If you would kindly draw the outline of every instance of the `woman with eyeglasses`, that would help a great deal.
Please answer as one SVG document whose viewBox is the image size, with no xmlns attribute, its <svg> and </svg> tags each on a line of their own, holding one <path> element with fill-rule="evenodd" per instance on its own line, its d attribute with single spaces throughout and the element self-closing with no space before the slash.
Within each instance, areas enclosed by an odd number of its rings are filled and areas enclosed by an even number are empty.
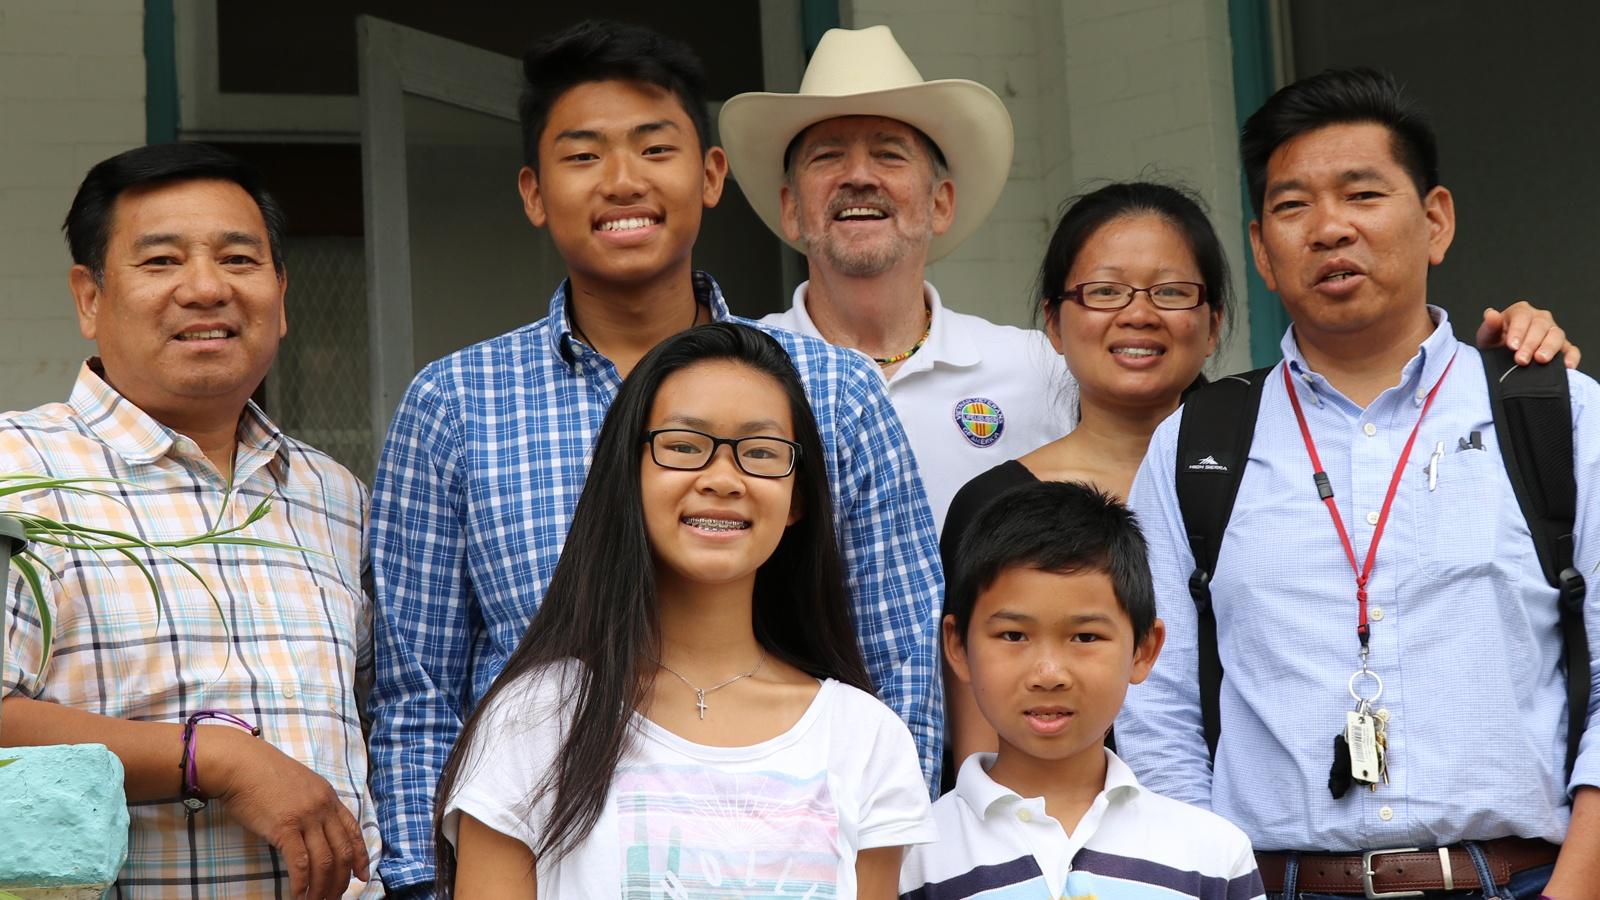
<svg viewBox="0 0 1600 900">
<path fill-rule="evenodd" d="M 1040 271 L 1038 315 L 1054 348 L 1063 355 L 1078 385 L 1078 422 L 1066 436 L 973 478 L 955 495 L 940 539 L 946 572 L 952 571 L 967 524 L 993 498 L 1011 486 L 1038 481 L 1083 481 L 1119 498 L 1126 497 L 1155 428 L 1179 406 L 1184 389 L 1200 382 L 1201 367 L 1216 348 L 1230 301 L 1228 266 L 1222 246 L 1196 197 L 1181 188 L 1145 182 L 1113 183 L 1070 201 L 1047 247 Z M 969 753 L 995 750 L 996 736 L 979 712 L 969 688 L 946 673 L 947 710 L 953 765 L 946 765 L 947 780 Z"/>
<path fill-rule="evenodd" d="M 1009 487 L 1037 481 L 1080 481 L 1125 499 L 1155 428 L 1178 407 L 1186 390 L 1204 383 L 1200 369 L 1216 348 L 1231 305 L 1229 270 L 1223 248 L 1196 195 L 1184 188 L 1145 182 L 1112 183 L 1069 201 L 1046 250 L 1039 274 L 1036 315 L 1079 385 L 1078 421 L 1068 434 L 1017 459 L 1002 463 L 968 482 L 951 502 L 940 541 L 946 573 L 953 571 L 966 526 L 985 505 Z M 1508 342 L 1523 365 L 1564 356 L 1569 367 L 1576 367 L 1580 355 L 1548 313 L 1520 301 L 1503 310 L 1487 309 L 1476 337 L 1482 347 Z M 980 713 L 971 692 L 945 667 L 949 758 L 943 768 L 948 788 L 962 760 L 974 752 L 995 750 L 997 738 Z"/>
<path fill-rule="evenodd" d="M 934 838 L 926 788 L 909 730 L 872 692 L 853 628 L 818 430 L 797 373 L 777 341 L 749 327 L 721 322 L 684 331 L 651 350 L 626 379 L 606 417 L 568 539 L 543 603 L 523 639 L 465 727 L 439 782 L 436 827 L 440 886 L 458 898 L 720 896 L 730 891 L 892 899 L 903 847 Z"/>
</svg>

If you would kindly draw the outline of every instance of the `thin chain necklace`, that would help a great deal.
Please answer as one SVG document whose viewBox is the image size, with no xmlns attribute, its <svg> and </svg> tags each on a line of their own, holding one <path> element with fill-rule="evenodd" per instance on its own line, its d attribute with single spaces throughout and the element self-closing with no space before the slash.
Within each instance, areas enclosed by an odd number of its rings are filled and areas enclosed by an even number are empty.
<svg viewBox="0 0 1600 900">
<path fill-rule="evenodd" d="M 568 309 L 568 316 L 572 331 L 587 347 L 598 352 L 598 348 L 586 335 L 576 317 L 575 309 Z M 697 324 L 700 313 L 700 302 L 696 299 L 693 304 L 693 310 L 691 322 L 689 327 L 693 327 Z M 911 352 L 916 352 L 914 347 Z"/>
<path fill-rule="evenodd" d="M 881 367 L 886 367 L 902 361 L 912 356 L 923 347 L 931 332 L 931 308 L 925 307 L 926 323 L 924 332 L 917 342 L 909 349 L 901 353 L 885 358 L 872 357 L 873 361 Z"/>
<path fill-rule="evenodd" d="M 767 655 L 764 647 L 755 666 L 747 672 L 732 677 L 709 688 L 699 688 L 682 675 L 658 659 L 654 660 L 660 668 L 664 669 L 677 678 L 697 694 L 696 705 L 699 719 L 703 720 L 708 707 L 705 701 L 706 695 L 715 692 L 740 680 L 753 676 L 763 665 Z"/>
</svg>

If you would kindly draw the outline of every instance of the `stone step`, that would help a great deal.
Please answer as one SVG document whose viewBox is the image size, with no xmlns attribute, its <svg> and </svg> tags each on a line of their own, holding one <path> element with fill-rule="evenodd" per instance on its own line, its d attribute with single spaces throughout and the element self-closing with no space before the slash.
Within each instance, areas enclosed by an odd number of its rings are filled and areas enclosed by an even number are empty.
<svg viewBox="0 0 1600 900">
<path fill-rule="evenodd" d="M 12 760 L 0 768 L 0 889 L 27 900 L 93 900 L 102 896 L 114 881 L 127 856 L 129 821 L 120 760 L 101 744 L 31 747 L 0 747 L 0 761 Z"/>
</svg>

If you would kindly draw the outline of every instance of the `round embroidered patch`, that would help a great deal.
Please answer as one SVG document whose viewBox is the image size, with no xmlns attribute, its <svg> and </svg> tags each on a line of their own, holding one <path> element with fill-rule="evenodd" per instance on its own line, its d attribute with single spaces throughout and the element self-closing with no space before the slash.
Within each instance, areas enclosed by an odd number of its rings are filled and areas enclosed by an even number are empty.
<svg viewBox="0 0 1600 900">
<path fill-rule="evenodd" d="M 954 421 L 967 441 L 976 447 L 989 447 L 1001 437 L 1004 427 L 1004 417 L 999 405 L 990 399 L 981 397 L 966 398 L 957 403 L 954 409 Z"/>
</svg>

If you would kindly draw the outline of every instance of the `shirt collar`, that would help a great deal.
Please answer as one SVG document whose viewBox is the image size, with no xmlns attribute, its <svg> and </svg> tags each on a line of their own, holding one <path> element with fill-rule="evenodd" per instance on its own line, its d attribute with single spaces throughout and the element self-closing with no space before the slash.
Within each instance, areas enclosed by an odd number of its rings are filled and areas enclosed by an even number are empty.
<svg viewBox="0 0 1600 900">
<path fill-rule="evenodd" d="M 1454 355 L 1457 344 L 1445 310 L 1439 306 L 1428 305 L 1427 310 L 1436 327 L 1419 346 L 1418 353 L 1407 362 L 1399 374 L 1399 385 L 1406 385 L 1414 382 L 1421 386 L 1414 394 L 1415 405 L 1421 405 L 1429 388 L 1438 382 Z M 1300 351 L 1291 325 L 1286 331 L 1279 345 L 1284 359 L 1298 380 L 1307 385 L 1315 398 L 1316 392 L 1329 390 L 1323 377 L 1314 372 Z"/>
<path fill-rule="evenodd" d="M 995 753 L 976 753 L 969 756 L 960 768 L 954 791 L 980 819 L 986 820 L 996 813 L 1002 814 L 1024 798 L 1013 790 L 994 781 L 987 773 L 997 757 Z M 1143 790 L 1130 768 L 1112 750 L 1104 749 L 1107 765 L 1106 778 L 1101 793 L 1109 803 L 1123 803 L 1135 797 Z"/>
<path fill-rule="evenodd" d="M 93 434 L 131 465 L 148 464 L 166 455 L 181 443 L 197 456 L 201 454 L 190 439 L 163 425 L 119 393 L 104 378 L 99 358 L 89 358 L 81 366 L 68 403 Z M 253 401 L 248 401 L 241 414 L 237 436 L 240 447 L 236 467 L 242 467 L 245 455 L 264 454 L 278 458 L 285 466 L 289 461 L 283 433 Z"/>
<path fill-rule="evenodd" d="M 931 317 L 927 340 L 922 347 L 896 370 L 895 376 L 926 370 L 940 364 L 959 367 L 975 366 L 981 362 L 981 354 L 971 335 L 958 328 L 953 327 L 943 305 L 939 292 L 931 283 L 923 281 L 924 295 Z M 793 330 L 815 337 L 825 338 L 812 320 L 806 307 L 809 281 L 805 281 L 796 288 L 792 298 Z"/>
<path fill-rule="evenodd" d="M 574 366 L 577 361 L 596 352 L 573 333 L 568 308 L 568 293 L 570 289 L 570 279 L 565 279 L 557 288 L 551 298 L 548 315 L 550 346 L 553 352 L 570 366 Z M 706 272 L 695 270 L 691 275 L 694 294 L 698 303 L 709 308 L 713 322 L 720 322 L 731 318 L 728 306 L 718 283 Z"/>
</svg>

